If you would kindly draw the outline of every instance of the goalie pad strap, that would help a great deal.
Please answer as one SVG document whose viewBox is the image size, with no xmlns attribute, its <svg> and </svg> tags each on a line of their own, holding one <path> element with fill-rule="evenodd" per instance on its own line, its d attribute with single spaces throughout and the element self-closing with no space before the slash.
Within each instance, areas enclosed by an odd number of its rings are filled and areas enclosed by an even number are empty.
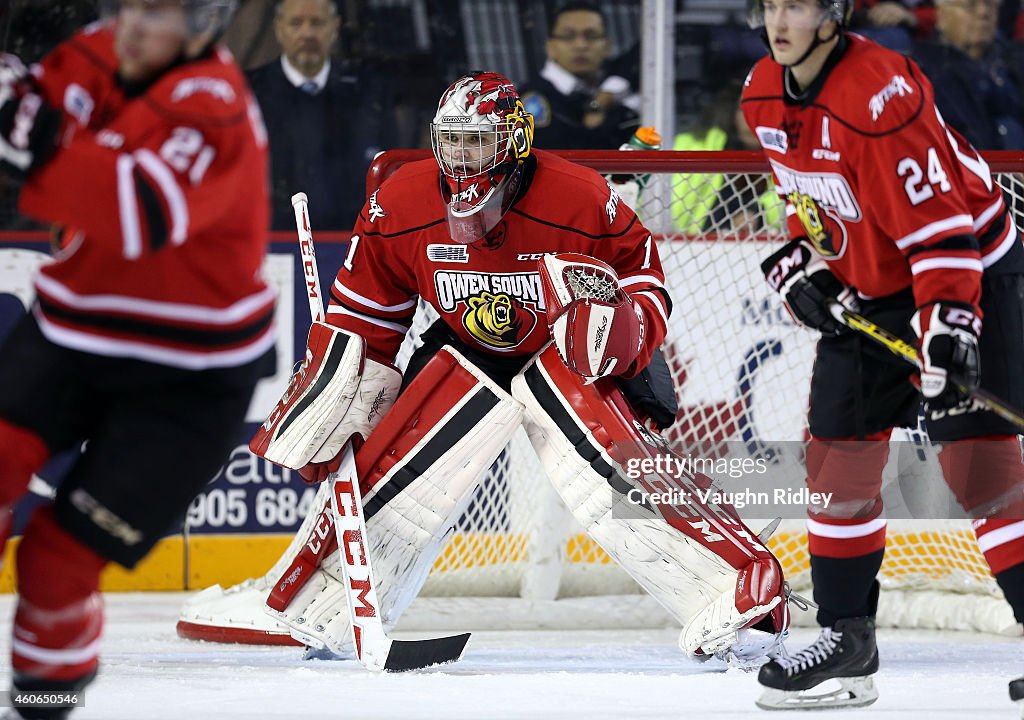
<svg viewBox="0 0 1024 720">
<path fill-rule="evenodd" d="M 356 454 L 356 466 L 364 496 L 368 542 L 378 587 L 381 616 L 386 629 L 391 628 L 418 592 L 446 538 L 470 500 L 480 478 L 503 448 L 522 418 L 522 406 L 455 351 L 445 347 L 429 361 Z M 351 632 L 336 545 L 283 611 L 270 614 L 288 625 L 303 642 L 341 654 L 351 651 Z"/>
</svg>

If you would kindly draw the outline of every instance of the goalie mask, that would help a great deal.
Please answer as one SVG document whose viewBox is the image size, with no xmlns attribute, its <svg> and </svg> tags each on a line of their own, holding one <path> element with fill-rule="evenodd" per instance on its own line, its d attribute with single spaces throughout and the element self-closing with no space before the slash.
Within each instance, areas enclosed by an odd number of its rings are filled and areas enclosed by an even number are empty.
<svg viewBox="0 0 1024 720">
<path fill-rule="evenodd" d="M 481 239 L 496 226 L 515 198 L 520 186 L 522 163 L 531 153 L 534 125 L 533 116 L 526 111 L 513 84 L 502 75 L 488 72 L 474 72 L 458 79 L 442 95 L 431 125 L 431 141 L 433 152 L 441 171 L 441 191 L 448 205 L 449 234 L 454 241 L 468 244 Z"/>
</svg>

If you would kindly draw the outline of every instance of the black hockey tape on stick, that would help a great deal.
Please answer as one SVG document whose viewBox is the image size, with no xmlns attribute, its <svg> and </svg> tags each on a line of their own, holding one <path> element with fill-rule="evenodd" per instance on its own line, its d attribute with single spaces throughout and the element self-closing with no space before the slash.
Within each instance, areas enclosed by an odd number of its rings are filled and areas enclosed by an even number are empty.
<svg viewBox="0 0 1024 720">
<path fill-rule="evenodd" d="M 844 323 L 848 328 L 869 338 L 916 368 L 920 369 L 919 355 L 915 347 L 863 316 L 845 308 L 837 302 L 831 301 L 829 308 L 834 317 Z M 982 388 L 969 389 L 958 375 L 950 373 L 950 380 L 973 401 L 1007 421 L 1015 425 L 1020 431 L 1024 433 L 1024 413 Z"/>
</svg>

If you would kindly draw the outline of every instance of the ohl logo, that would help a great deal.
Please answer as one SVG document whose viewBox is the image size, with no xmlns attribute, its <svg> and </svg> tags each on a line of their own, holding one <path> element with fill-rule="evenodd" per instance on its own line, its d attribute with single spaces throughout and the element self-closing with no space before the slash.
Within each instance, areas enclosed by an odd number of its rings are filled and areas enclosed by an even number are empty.
<svg viewBox="0 0 1024 720">
<path fill-rule="evenodd" d="M 530 334 L 537 322 L 537 316 L 519 300 L 503 292 L 495 294 L 487 291 L 482 291 L 466 299 L 467 307 L 462 319 L 464 326 L 469 333 L 483 344 L 498 350 L 507 350 L 516 347 Z"/>
</svg>

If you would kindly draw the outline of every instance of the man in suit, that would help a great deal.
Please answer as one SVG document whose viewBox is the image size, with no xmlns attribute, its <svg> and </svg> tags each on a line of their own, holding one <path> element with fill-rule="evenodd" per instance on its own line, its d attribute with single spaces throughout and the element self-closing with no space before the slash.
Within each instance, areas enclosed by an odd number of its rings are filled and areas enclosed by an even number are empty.
<svg viewBox="0 0 1024 720">
<path fill-rule="evenodd" d="M 338 38 L 340 18 L 333 0 L 279 0 L 276 12 L 274 31 L 283 53 L 278 59 L 247 73 L 266 122 L 271 149 L 272 229 L 285 231 L 295 227 L 290 197 L 301 190 L 309 197 L 312 215 L 318 228 L 329 230 L 351 229 L 365 200 L 365 174 L 375 154 L 388 146 L 392 131 L 391 108 L 380 79 L 331 55 Z"/>
<path fill-rule="evenodd" d="M 522 100 L 527 110 L 534 115 L 536 122 L 535 144 L 539 147 L 557 149 L 613 149 L 628 141 L 639 125 L 639 97 L 626 78 L 607 74 L 604 68 L 610 50 L 605 18 L 598 6 L 590 2 L 569 2 L 559 8 L 552 19 L 547 45 L 547 63 L 522 89 Z"/>
</svg>

